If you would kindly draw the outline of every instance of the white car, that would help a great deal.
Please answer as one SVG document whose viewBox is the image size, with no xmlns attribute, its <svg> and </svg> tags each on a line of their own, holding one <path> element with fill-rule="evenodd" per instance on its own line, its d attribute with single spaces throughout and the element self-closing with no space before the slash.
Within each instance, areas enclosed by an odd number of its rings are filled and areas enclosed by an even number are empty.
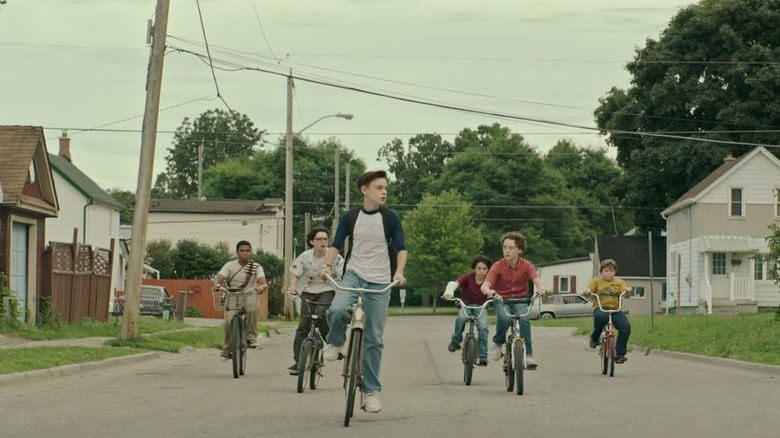
<svg viewBox="0 0 780 438">
<path fill-rule="evenodd" d="M 591 316 L 593 311 L 593 307 L 590 301 L 577 294 L 571 293 L 565 293 L 563 294 L 550 294 L 535 300 L 530 310 L 529 318 L 534 319 L 550 319 L 570 317 L 578 317 Z"/>
</svg>

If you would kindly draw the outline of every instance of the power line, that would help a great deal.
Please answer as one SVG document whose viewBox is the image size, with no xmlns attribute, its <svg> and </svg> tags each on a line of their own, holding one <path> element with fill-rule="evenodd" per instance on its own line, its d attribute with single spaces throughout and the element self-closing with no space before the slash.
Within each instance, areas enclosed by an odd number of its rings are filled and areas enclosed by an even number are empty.
<svg viewBox="0 0 780 438">
<path fill-rule="evenodd" d="M 275 60 L 280 63 L 279 59 L 275 54 L 265 33 L 264 28 L 260 19 L 259 14 L 257 10 L 255 1 L 253 0 L 252 5 L 257 22 L 259 26 L 267 47 L 269 51 Z"/>
<path fill-rule="evenodd" d="M 196 0 L 196 3 L 201 27 L 205 45 L 206 50 L 208 57 L 212 75 L 215 84 L 217 95 L 221 100 L 230 112 L 232 112 L 232 110 L 225 100 L 221 95 L 217 79 L 215 73 L 211 56 L 209 47 L 203 18 L 200 5 L 200 0 Z"/>
</svg>

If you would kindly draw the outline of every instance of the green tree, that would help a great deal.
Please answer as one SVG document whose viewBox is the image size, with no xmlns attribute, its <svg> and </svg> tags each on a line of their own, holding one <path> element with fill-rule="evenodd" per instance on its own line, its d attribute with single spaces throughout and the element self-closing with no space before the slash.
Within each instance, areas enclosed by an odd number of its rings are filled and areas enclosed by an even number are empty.
<svg viewBox="0 0 780 438">
<path fill-rule="evenodd" d="M 597 126 L 608 135 L 607 142 L 618 149 L 617 160 L 627 171 L 621 187 L 625 194 L 624 205 L 639 207 L 637 224 L 643 229 L 661 229 L 665 224 L 659 213 L 719 166 L 728 152 L 740 157 L 753 146 L 707 143 L 701 141 L 624 134 L 626 132 L 666 134 L 732 142 L 775 144 L 780 143 L 780 132 L 765 128 L 780 125 L 780 85 L 777 80 L 780 75 L 780 0 L 705 0 L 680 10 L 672 19 L 658 40 L 648 39 L 644 48 L 638 49 L 634 60 L 627 64 L 632 86 L 626 90 L 611 88 L 595 112 Z"/>
<path fill-rule="evenodd" d="M 221 243 L 213 246 L 196 241 L 187 239 L 178 241 L 175 248 L 171 254 L 171 258 L 174 270 L 173 274 L 175 278 L 199 279 L 211 279 L 221 268 L 226 263 L 235 255 L 226 243 Z"/>
<path fill-rule="evenodd" d="M 589 235 L 577 210 L 572 207 L 572 198 L 562 175 L 548 166 L 536 150 L 526 144 L 521 136 L 498 124 L 479 126 L 476 130 L 464 129 L 454 141 L 463 150 L 447 162 L 441 176 L 431 188 L 433 193 L 443 190 L 454 189 L 473 205 L 475 220 L 484 223 L 485 253 L 494 260 L 502 256 L 499 241 L 500 236 L 509 231 L 520 231 L 529 238 L 528 257 L 536 263 L 557 259 L 586 255 L 592 248 Z"/>
<path fill-rule="evenodd" d="M 132 224 L 134 211 L 135 195 L 133 192 L 115 187 L 107 191 L 115 200 L 124 206 L 123 210 L 120 213 L 120 223 L 125 224 Z"/>
<path fill-rule="evenodd" d="M 419 134 L 409 139 L 408 146 L 404 147 L 403 141 L 396 138 L 378 150 L 379 159 L 388 164 L 388 169 L 395 178 L 392 184 L 391 192 L 400 206 L 410 206 L 418 204 L 432 182 L 439 178 L 447 161 L 455 155 L 458 149 L 455 145 L 445 140 L 439 134 Z"/>
<path fill-rule="evenodd" d="M 175 278 L 174 269 L 172 258 L 172 254 L 174 249 L 172 242 L 166 239 L 160 239 L 147 242 L 146 249 L 146 256 L 145 263 L 150 266 L 159 271 L 161 278 Z"/>
<path fill-rule="evenodd" d="M 406 246 L 409 252 L 408 268 L 406 274 L 415 291 L 426 291 L 434 295 L 443 291 L 443 286 L 469 270 L 469 262 L 481 252 L 483 240 L 481 228 L 474 223 L 470 204 L 453 190 L 449 190 L 437 195 L 425 195 L 417 207 L 404 216 L 404 225 L 406 237 Z"/>
<path fill-rule="evenodd" d="M 251 156 L 255 147 L 261 143 L 264 131 L 257 129 L 247 115 L 234 111 L 230 112 L 218 109 L 206 111 L 192 121 L 187 117 L 175 133 L 172 147 L 168 149 L 166 172 L 158 175 L 155 185 L 154 195 L 160 197 L 182 199 L 191 198 L 197 196 L 198 156 L 199 147 L 203 145 L 203 170 L 207 169 L 230 158 L 247 158 Z"/>
</svg>

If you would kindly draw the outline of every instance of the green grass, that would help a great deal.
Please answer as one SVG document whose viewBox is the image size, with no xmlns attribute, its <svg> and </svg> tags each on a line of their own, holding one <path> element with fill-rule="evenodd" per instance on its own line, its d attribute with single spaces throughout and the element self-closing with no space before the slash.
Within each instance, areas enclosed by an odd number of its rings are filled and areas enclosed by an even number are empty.
<svg viewBox="0 0 780 438">
<path fill-rule="evenodd" d="M 133 348 L 110 348 L 76 347 L 43 347 L 8 349 L 0 349 L 0 374 L 5 374 L 47 368 L 76 363 L 80 363 L 103 360 L 108 358 L 140 353 L 145 350 Z"/>
<path fill-rule="evenodd" d="M 56 324 L 50 327 L 42 328 L 20 324 L 14 327 L 7 327 L 0 330 L 4 334 L 20 337 L 32 340 L 50 340 L 95 337 L 112 337 L 119 336 L 122 330 L 122 320 L 121 317 L 118 324 L 114 325 L 113 318 L 109 318 L 109 322 L 101 323 L 86 319 L 77 324 Z M 156 333 L 161 331 L 182 329 L 190 325 L 174 320 L 167 321 L 152 317 L 140 317 L 139 322 L 139 333 L 144 334 Z"/>
<path fill-rule="evenodd" d="M 222 348 L 224 333 L 223 327 L 214 327 L 205 329 L 160 333 L 150 335 L 131 340 L 111 339 L 106 344 L 115 347 L 127 347 L 146 350 L 154 350 L 170 352 L 180 352 L 183 347 L 206 348 Z"/>
<path fill-rule="evenodd" d="M 402 312 L 402 308 L 399 306 L 391 306 L 388 310 L 388 316 L 410 316 L 429 315 L 433 315 L 433 308 L 429 307 L 420 307 L 416 306 L 404 307 Z M 449 305 L 445 306 L 438 306 L 436 309 L 436 315 L 450 315 L 455 316 L 458 309 L 453 305 Z"/>
<path fill-rule="evenodd" d="M 629 315 L 632 327 L 630 344 L 646 348 L 682 352 L 768 364 L 780 365 L 780 322 L 776 321 L 773 313 L 761 313 L 757 314 L 728 316 L 709 316 L 701 315 L 683 316 L 661 315 L 655 317 L 655 327 L 652 326 L 650 316 Z M 592 330 L 592 318 L 578 318 L 553 320 L 534 321 L 533 325 L 540 326 L 574 327 L 577 333 L 582 335 L 589 334 Z"/>
</svg>

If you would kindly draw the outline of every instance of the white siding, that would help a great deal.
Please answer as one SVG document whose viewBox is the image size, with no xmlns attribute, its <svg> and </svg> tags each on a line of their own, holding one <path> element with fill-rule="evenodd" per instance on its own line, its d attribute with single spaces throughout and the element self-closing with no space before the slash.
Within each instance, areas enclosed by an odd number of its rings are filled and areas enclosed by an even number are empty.
<svg viewBox="0 0 780 438">
<path fill-rule="evenodd" d="M 230 248 L 234 248 L 236 243 L 241 240 L 248 240 L 252 245 L 254 250 L 261 249 L 278 257 L 283 257 L 282 235 L 283 231 L 283 219 L 281 213 L 274 216 L 265 215 L 261 216 L 221 214 L 151 212 L 147 229 L 147 242 L 163 239 L 167 239 L 175 243 L 180 240 L 193 239 L 206 244 L 227 243 Z"/>
<path fill-rule="evenodd" d="M 538 267 L 537 271 L 544 286 L 548 291 L 553 291 L 553 284 L 555 276 L 571 276 L 576 278 L 576 291 L 571 291 L 578 293 L 585 289 L 592 277 L 593 263 L 588 259 L 583 261 L 575 261 L 567 263 L 563 263 Z"/>
<path fill-rule="evenodd" d="M 727 213 L 727 203 L 729 199 L 729 188 L 743 187 L 743 195 L 746 204 L 772 205 L 774 201 L 772 182 L 780 181 L 780 168 L 768 158 L 759 152 L 750 161 L 743 163 L 731 174 L 726 178 L 720 181 L 703 195 L 698 202 L 705 204 L 723 204 L 724 217 Z"/>
<path fill-rule="evenodd" d="M 698 301 L 703 292 L 702 288 L 706 286 L 706 281 L 703 277 L 704 254 L 700 252 L 700 243 L 698 238 L 673 244 L 667 244 L 667 278 L 667 300 L 666 305 L 670 307 L 678 306 L 678 296 L 680 307 L 698 306 Z M 676 252 L 680 258 L 680 267 L 676 270 L 676 274 L 672 274 L 671 264 L 677 262 L 671 259 L 671 252 Z M 685 280 L 690 275 L 691 285 Z M 678 280 L 680 292 L 678 292 Z"/>
</svg>

